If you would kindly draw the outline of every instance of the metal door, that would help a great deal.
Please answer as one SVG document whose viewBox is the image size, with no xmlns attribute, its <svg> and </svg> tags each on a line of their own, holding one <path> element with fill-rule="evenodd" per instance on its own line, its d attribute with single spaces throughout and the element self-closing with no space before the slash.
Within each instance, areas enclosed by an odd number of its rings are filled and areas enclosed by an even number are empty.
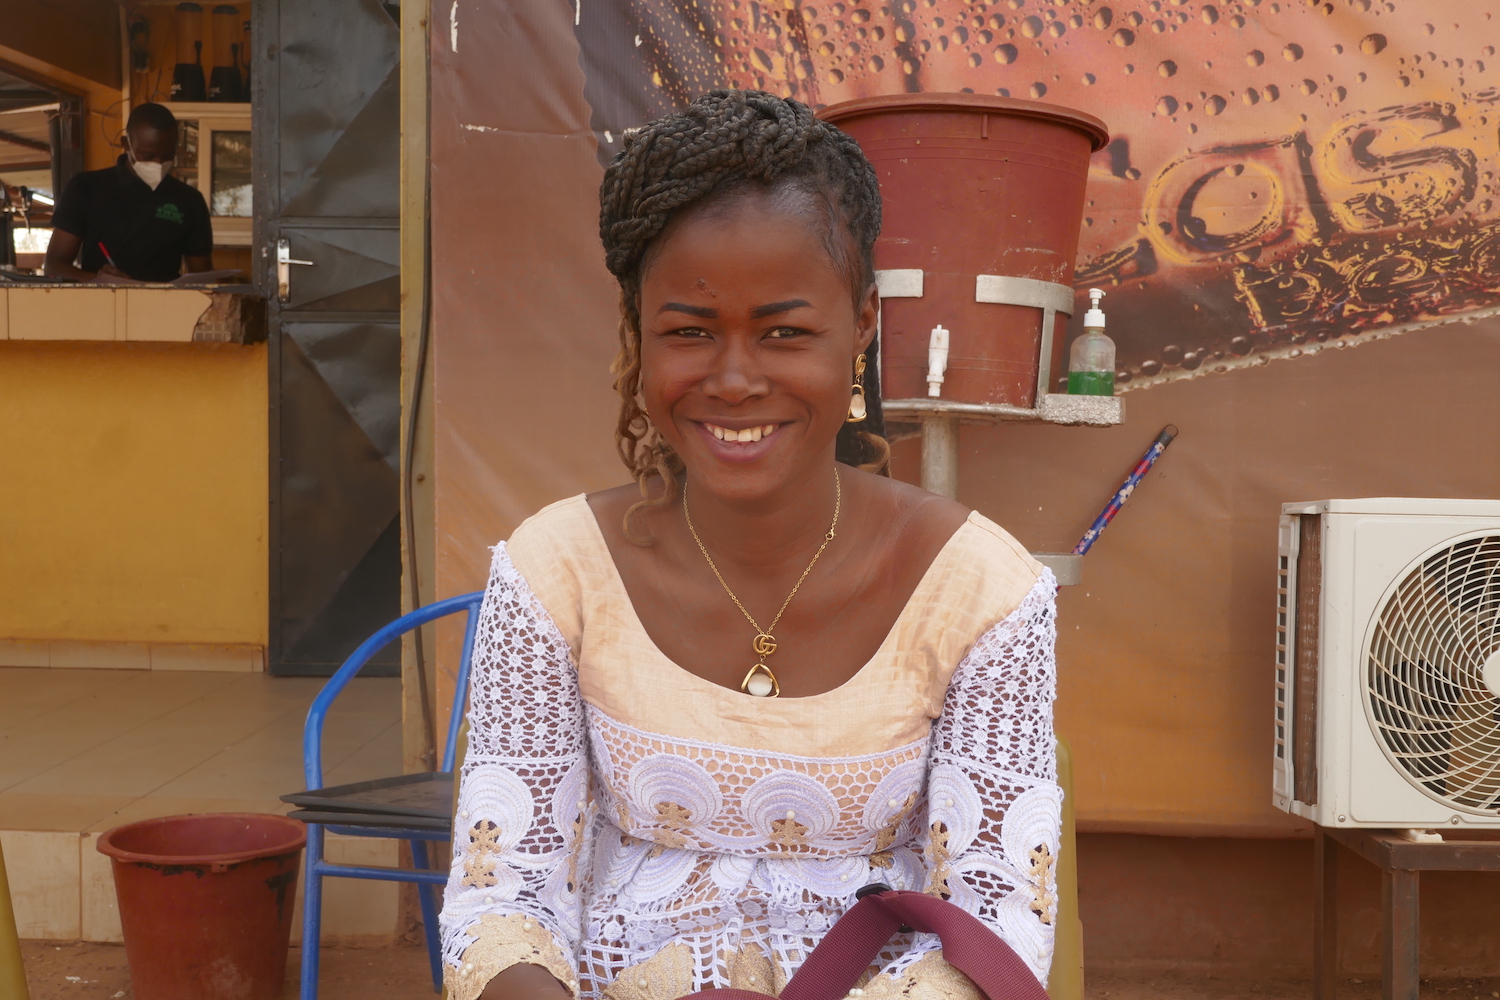
<svg viewBox="0 0 1500 1000">
<path fill-rule="evenodd" d="M 270 671 L 286 675 L 328 675 L 372 631 L 401 614 L 398 508 L 399 366 L 399 5 L 375 0 L 256 0 L 253 9 L 254 152 L 257 285 L 267 292 L 270 360 Z M 366 671 L 399 675 L 399 645 L 386 649 Z"/>
</svg>

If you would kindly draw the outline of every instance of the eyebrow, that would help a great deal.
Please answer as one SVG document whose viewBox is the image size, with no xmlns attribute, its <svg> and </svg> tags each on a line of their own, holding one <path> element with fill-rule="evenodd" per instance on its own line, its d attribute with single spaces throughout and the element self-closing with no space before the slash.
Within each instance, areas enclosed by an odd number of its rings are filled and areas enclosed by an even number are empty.
<svg viewBox="0 0 1500 1000">
<path fill-rule="evenodd" d="M 811 304 L 807 301 L 802 299 L 793 299 L 759 306 L 753 309 L 750 314 L 751 318 L 761 318 L 787 312 L 797 308 L 810 308 Z"/>
<path fill-rule="evenodd" d="M 750 317 L 756 319 L 780 314 L 799 308 L 811 308 L 811 303 L 802 299 L 793 299 L 758 306 L 751 310 Z M 658 312 L 678 312 L 699 318 L 716 319 L 719 315 L 715 309 L 690 305 L 676 302 L 667 302 L 660 307 Z"/>
<path fill-rule="evenodd" d="M 674 302 L 666 302 L 658 309 L 659 313 L 671 311 L 682 313 L 700 318 L 713 319 L 719 317 L 716 309 L 695 306 Z"/>
</svg>

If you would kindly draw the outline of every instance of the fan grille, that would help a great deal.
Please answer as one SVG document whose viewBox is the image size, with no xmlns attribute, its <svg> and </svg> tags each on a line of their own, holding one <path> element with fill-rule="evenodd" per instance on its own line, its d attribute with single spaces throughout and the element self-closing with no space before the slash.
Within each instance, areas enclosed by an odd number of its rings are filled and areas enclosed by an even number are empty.
<svg viewBox="0 0 1500 1000">
<path fill-rule="evenodd" d="M 1448 805 L 1470 812 L 1500 814 L 1500 694 L 1486 684 L 1485 663 L 1500 650 L 1500 536 L 1489 536 L 1462 540 L 1426 559 L 1405 577 L 1382 609 L 1369 647 L 1367 689 L 1372 725 L 1388 757 L 1418 789 Z"/>
</svg>

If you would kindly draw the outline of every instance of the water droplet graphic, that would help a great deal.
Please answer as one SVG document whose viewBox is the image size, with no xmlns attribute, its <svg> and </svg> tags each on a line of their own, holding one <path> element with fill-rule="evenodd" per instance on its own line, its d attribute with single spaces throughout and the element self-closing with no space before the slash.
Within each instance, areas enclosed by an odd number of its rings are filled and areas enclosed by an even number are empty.
<svg viewBox="0 0 1500 1000">
<path fill-rule="evenodd" d="M 1363 53 L 1369 55 L 1379 54 L 1387 47 L 1387 40 L 1384 35 L 1377 33 L 1372 33 L 1361 39 L 1360 48 Z"/>
<path fill-rule="evenodd" d="M 1066 28 L 1062 22 L 1058 21 L 1054 21 L 1048 25 L 1047 32 L 1054 38 L 1060 38 L 1065 34 Z"/>
<path fill-rule="evenodd" d="M 1219 11 L 1214 5 L 1205 5 L 1201 10 L 1201 17 L 1205 24 L 1213 24 L 1217 22 L 1219 18 Z"/>
<path fill-rule="evenodd" d="M 1299 88 L 1302 94 L 1310 96 L 1317 91 L 1318 85 L 1315 80 L 1308 79 L 1304 79 Z"/>
<path fill-rule="evenodd" d="M 1345 87 L 1341 86 L 1336 87 L 1334 92 L 1336 101 L 1341 102 L 1347 98 L 1347 91 Z"/>
<path fill-rule="evenodd" d="M 1301 59 L 1304 55 L 1304 51 L 1302 47 L 1295 43 L 1289 43 L 1283 49 L 1283 58 L 1293 62 Z"/>
<path fill-rule="evenodd" d="M 1261 96 L 1255 88 L 1247 88 L 1242 95 L 1243 102 L 1248 106 L 1252 106 L 1259 103 Z"/>
<path fill-rule="evenodd" d="M 977 53 L 970 53 L 967 58 L 968 63 L 971 68 L 978 68 L 982 63 L 982 57 Z"/>
<path fill-rule="evenodd" d="M 1246 21 L 1244 17 L 1238 14 L 1236 14 L 1229 18 L 1229 22 L 1234 28 L 1241 29 L 1245 27 Z"/>
<path fill-rule="evenodd" d="M 1111 26 L 1113 19 L 1113 13 L 1110 7 L 1101 7 L 1095 14 L 1093 20 L 1094 27 L 1099 30 L 1106 30 Z"/>
<path fill-rule="evenodd" d="M 1179 107 L 1179 103 L 1173 96 L 1163 96 L 1159 100 L 1156 106 L 1157 112 L 1164 116 L 1170 116 L 1176 113 Z"/>
<path fill-rule="evenodd" d="M 1027 38 L 1033 39 L 1039 37 L 1045 28 L 1041 18 L 1034 16 L 1029 16 L 1022 21 L 1021 26 L 1021 32 Z"/>
<path fill-rule="evenodd" d="M 1036 82 L 1031 85 L 1029 89 L 1029 93 L 1032 99 L 1038 100 L 1045 96 L 1047 92 L 1046 84 L 1041 82 Z"/>
<path fill-rule="evenodd" d="M 994 57 L 997 62 L 1003 65 L 1007 65 L 1015 62 L 1018 57 L 1018 50 L 1015 45 L 1008 44 L 1004 44 L 997 47 L 994 51 Z"/>
<path fill-rule="evenodd" d="M 1280 94 L 1279 89 L 1275 84 L 1268 85 L 1264 88 L 1263 95 L 1268 102 L 1274 102 L 1279 100 Z"/>
<path fill-rule="evenodd" d="M 1093 86 L 1097 81 L 1097 77 L 1091 73 L 1084 73 L 1082 79 L 1082 83 L 1086 86 Z"/>
<path fill-rule="evenodd" d="M 1246 56 L 1246 63 L 1252 67 L 1258 67 L 1264 63 L 1264 53 L 1259 50 L 1251 50 Z"/>
<path fill-rule="evenodd" d="M 834 85 L 841 84 L 844 79 L 844 73 L 836 69 L 831 69 L 827 75 L 827 82 Z"/>
<path fill-rule="evenodd" d="M 1435 28 L 1433 24 L 1428 23 L 1423 25 L 1424 32 L 1428 35 L 1433 35 L 1435 32 Z"/>
<path fill-rule="evenodd" d="M 1165 78 L 1169 78 L 1173 76 L 1177 73 L 1178 68 L 1175 62 L 1171 60 L 1165 60 L 1159 64 L 1158 69 L 1159 74 Z"/>
<path fill-rule="evenodd" d="M 1204 109 L 1205 113 L 1211 116 L 1215 116 L 1221 113 L 1225 109 L 1227 102 L 1221 95 L 1213 95 L 1204 102 Z"/>
<path fill-rule="evenodd" d="M 1121 47 L 1127 47 L 1133 44 L 1135 40 L 1134 32 L 1128 29 L 1123 28 L 1116 31 L 1113 37 L 1114 44 Z"/>
<path fill-rule="evenodd" d="M 881 56 L 875 55 L 870 58 L 866 64 L 868 71 L 877 73 L 882 71 L 884 67 L 884 61 Z"/>
</svg>

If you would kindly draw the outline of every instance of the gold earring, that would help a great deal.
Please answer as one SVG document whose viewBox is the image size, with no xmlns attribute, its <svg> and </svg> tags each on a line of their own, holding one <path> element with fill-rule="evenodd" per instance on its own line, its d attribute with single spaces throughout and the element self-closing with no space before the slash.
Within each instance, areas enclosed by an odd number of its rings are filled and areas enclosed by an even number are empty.
<svg viewBox="0 0 1500 1000">
<path fill-rule="evenodd" d="M 852 393 L 849 406 L 849 414 L 845 421 L 851 423 L 864 421 L 867 416 L 867 406 L 865 392 L 862 382 L 863 376 L 866 366 L 866 359 L 862 353 L 855 360 L 854 382 L 852 386 Z"/>
</svg>

